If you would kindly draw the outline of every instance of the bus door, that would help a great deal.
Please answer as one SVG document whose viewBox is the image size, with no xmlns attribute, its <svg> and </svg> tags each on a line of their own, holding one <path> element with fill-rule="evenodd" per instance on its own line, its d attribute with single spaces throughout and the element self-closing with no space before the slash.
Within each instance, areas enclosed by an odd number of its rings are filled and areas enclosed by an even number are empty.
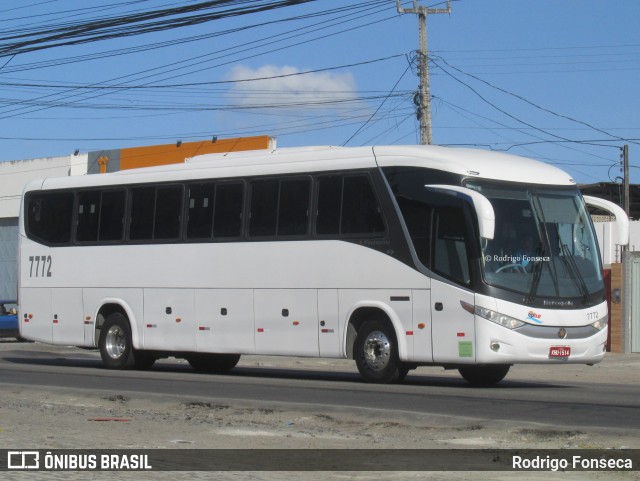
<svg viewBox="0 0 640 481">
<path fill-rule="evenodd" d="M 472 230 L 469 225 L 469 217 L 465 215 L 464 202 L 452 197 L 449 202 L 443 203 L 434 206 L 432 221 L 431 248 L 431 269 L 436 274 L 431 283 L 432 346 L 434 362 L 459 363 L 475 363 L 475 327 L 473 309 L 475 296 L 472 288 L 471 272 L 469 258 L 469 234 Z"/>
</svg>

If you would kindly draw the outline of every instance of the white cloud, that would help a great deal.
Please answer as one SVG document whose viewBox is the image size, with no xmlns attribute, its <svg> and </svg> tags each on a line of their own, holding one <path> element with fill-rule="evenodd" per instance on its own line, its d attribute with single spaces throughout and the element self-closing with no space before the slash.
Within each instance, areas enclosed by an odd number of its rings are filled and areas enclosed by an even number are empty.
<svg viewBox="0 0 640 481">
<path fill-rule="evenodd" d="M 228 80 L 263 79 L 240 82 L 233 84 L 227 95 L 230 101 L 235 105 L 242 107 L 254 106 L 260 108 L 284 108 L 298 111 L 312 109 L 331 110 L 335 113 L 352 111 L 357 105 L 357 90 L 355 80 L 350 73 L 319 72 L 295 75 L 305 70 L 290 66 L 282 66 L 266 65 L 255 69 L 239 65 L 231 70 Z"/>
</svg>

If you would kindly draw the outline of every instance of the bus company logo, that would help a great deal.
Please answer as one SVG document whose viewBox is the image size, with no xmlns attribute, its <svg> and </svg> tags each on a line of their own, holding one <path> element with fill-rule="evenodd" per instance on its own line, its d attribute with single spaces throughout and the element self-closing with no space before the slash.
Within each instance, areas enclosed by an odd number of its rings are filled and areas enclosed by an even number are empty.
<svg viewBox="0 0 640 481">
<path fill-rule="evenodd" d="M 39 469 L 40 465 L 39 458 L 41 454 L 37 451 L 7 451 L 7 469 L 14 470 L 24 470 Z"/>
<path fill-rule="evenodd" d="M 541 320 L 542 314 L 539 314 L 533 311 L 529 311 L 527 317 L 527 319 L 535 322 L 541 324 L 544 322 Z"/>
</svg>

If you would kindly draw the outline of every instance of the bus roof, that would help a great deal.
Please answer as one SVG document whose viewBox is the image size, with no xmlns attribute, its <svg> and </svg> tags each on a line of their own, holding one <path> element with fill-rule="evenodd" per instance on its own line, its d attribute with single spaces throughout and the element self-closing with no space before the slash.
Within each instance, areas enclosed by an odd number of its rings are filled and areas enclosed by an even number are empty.
<svg viewBox="0 0 640 481">
<path fill-rule="evenodd" d="M 214 178 L 254 176 L 274 174 L 321 172 L 331 170 L 400 166 L 428 168 L 451 172 L 462 176 L 534 184 L 559 185 L 575 185 L 575 181 L 565 172 L 551 165 L 535 160 L 508 154 L 476 149 L 468 149 L 433 146 L 412 145 L 407 146 L 343 147 L 326 146 L 274 149 L 201 155 L 188 159 L 184 163 L 126 170 L 108 174 L 90 175 L 78 177 L 50 178 L 29 183 L 26 190 L 105 185 L 117 185 L 125 183 L 164 182 L 198 179 L 209 177 Z"/>
<path fill-rule="evenodd" d="M 575 185 L 575 182 L 568 173 L 552 165 L 536 160 L 500 152 L 467 148 L 455 148 L 436 146 L 414 145 L 410 146 L 386 146 L 374 147 L 377 161 L 380 166 L 402 165 L 431 168 L 456 173 L 466 177 L 474 177 L 497 180 L 535 184 L 560 185 Z"/>
</svg>

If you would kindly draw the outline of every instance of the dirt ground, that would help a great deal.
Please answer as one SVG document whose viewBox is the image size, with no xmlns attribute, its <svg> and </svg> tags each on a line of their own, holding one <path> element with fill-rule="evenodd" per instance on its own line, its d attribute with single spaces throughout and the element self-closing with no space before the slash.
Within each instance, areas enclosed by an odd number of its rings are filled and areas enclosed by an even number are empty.
<svg viewBox="0 0 640 481">
<path fill-rule="evenodd" d="M 257 403 L 224 400 L 213 402 L 207 400 L 159 395 L 137 395 L 51 388 L 43 389 L 11 385 L 0 387 L 0 449 L 126 448 L 143 449 L 192 448 L 433 448 L 446 449 L 473 448 L 640 448 L 640 436 L 633 432 L 622 433 L 605 429 L 570 429 L 539 424 L 496 423 L 470 417 L 451 417 L 417 414 L 392 414 L 366 409 L 341 408 L 325 409 L 281 403 Z M 263 472 L 219 473 L 35 473 L 12 475 L 11 479 L 112 479 L 116 474 L 116 479 L 245 479 L 270 481 L 280 479 L 348 479 L 359 480 L 382 479 L 454 479 L 458 480 L 513 479 L 516 473 L 441 473 L 309 472 L 305 473 Z M 593 382 L 637 383 L 640 355 L 608 355 L 602 363 L 592 367 L 572 365 L 554 371 L 553 382 L 589 379 Z M 246 356 L 239 365 L 249 366 L 298 367 L 308 370 L 354 370 L 353 362 Z M 518 473 L 519 479 L 640 479 L 639 473 L 574 473 Z M 544 380 L 549 373 L 531 366 L 514 366 L 507 379 Z M 1 340 L 0 350 L 34 349 L 36 345 Z M 458 374 L 431 368 L 429 375 L 454 376 Z M 43 346 L 42 349 L 74 349 Z"/>
</svg>

